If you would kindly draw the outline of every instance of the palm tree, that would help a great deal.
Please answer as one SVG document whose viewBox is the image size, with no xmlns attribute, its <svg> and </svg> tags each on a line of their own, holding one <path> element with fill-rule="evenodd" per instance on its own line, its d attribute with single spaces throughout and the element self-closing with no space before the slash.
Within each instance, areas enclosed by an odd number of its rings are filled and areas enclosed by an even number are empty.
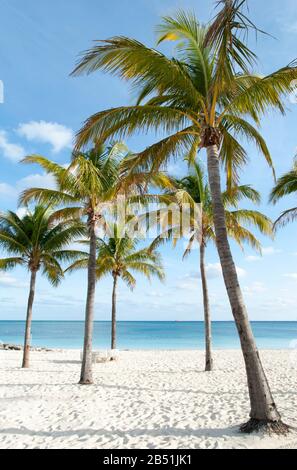
<svg viewBox="0 0 297 470">
<path fill-rule="evenodd" d="M 12 256 L 8 258 L 0 259 L 0 270 L 9 270 L 19 266 L 25 266 L 30 273 L 30 288 L 28 301 L 24 345 L 22 368 L 28 368 L 30 351 L 32 315 L 37 273 L 42 269 L 42 274 L 45 275 L 53 286 L 57 286 L 63 277 L 63 271 L 60 262 L 70 262 L 83 256 L 83 252 L 64 249 L 75 239 L 85 233 L 84 226 L 80 223 L 76 221 L 65 221 L 62 223 L 56 223 L 57 214 L 48 208 L 39 205 L 35 207 L 33 211 L 28 213 L 21 218 L 15 213 L 10 211 L 0 215 L 0 246 L 8 253 Z"/>
<path fill-rule="evenodd" d="M 201 223 L 192 219 L 190 226 L 191 232 L 189 242 L 184 254 L 184 258 L 190 254 L 194 243 L 198 243 L 200 247 L 200 272 L 202 287 L 204 311 L 205 335 L 205 347 L 206 351 L 205 360 L 205 371 L 211 371 L 213 368 L 212 345 L 211 338 L 211 324 L 210 305 L 207 281 L 207 276 L 205 264 L 205 253 L 208 242 L 212 241 L 216 244 L 213 208 L 211 200 L 210 189 L 205 179 L 202 166 L 195 162 L 192 166 L 193 172 L 188 176 L 175 182 L 175 186 L 178 188 L 174 195 L 179 205 L 181 205 L 185 202 L 192 205 L 201 204 Z M 272 222 L 263 214 L 257 211 L 242 209 L 238 210 L 238 205 L 241 199 L 245 198 L 255 203 L 260 203 L 260 194 L 248 185 L 234 187 L 232 190 L 226 191 L 222 194 L 223 203 L 225 208 L 225 212 L 226 224 L 229 237 L 233 238 L 241 247 L 245 242 L 249 244 L 254 248 L 261 251 L 261 244 L 245 225 L 251 225 L 256 226 L 261 233 L 270 236 L 272 235 Z M 180 233 L 180 226 L 173 227 L 173 237 L 176 230 Z M 192 216 L 196 213 L 192 210 Z"/>
<path fill-rule="evenodd" d="M 270 197 L 270 202 L 275 204 L 282 198 L 288 195 L 295 194 L 297 193 L 297 163 L 295 160 L 292 170 L 285 174 L 277 180 L 276 184 L 271 192 Z M 287 225 L 290 221 L 295 221 L 297 217 L 297 207 L 294 207 L 283 212 L 280 217 L 276 221 L 273 227 L 278 228 Z"/>
<path fill-rule="evenodd" d="M 107 240 L 100 238 L 97 241 L 97 256 L 96 277 L 98 281 L 105 276 L 110 274 L 113 279 L 112 302 L 112 318 L 111 341 L 111 349 L 116 349 L 116 305 L 118 281 L 120 277 L 128 286 L 132 291 L 136 285 L 136 280 L 133 273 L 143 274 L 149 280 L 152 276 L 156 276 L 161 280 L 165 279 L 159 253 L 150 247 L 140 249 L 136 249 L 140 239 L 134 238 L 124 237 L 121 227 L 114 223 L 110 228 L 111 231 Z M 86 268 L 88 263 L 88 257 L 83 257 L 74 262 L 66 271 L 72 271 L 78 269 Z"/>
<path fill-rule="evenodd" d="M 117 143 L 109 147 L 99 146 L 84 153 L 77 152 L 73 154 L 72 163 L 66 168 L 41 156 L 33 155 L 25 158 L 23 162 L 39 164 L 44 170 L 55 178 L 57 189 L 30 188 L 21 195 L 21 201 L 25 203 L 32 200 L 48 203 L 61 207 L 59 215 L 61 220 L 71 217 L 83 219 L 87 228 L 89 239 L 88 280 L 85 319 L 85 329 L 83 355 L 80 384 L 93 384 L 92 369 L 92 346 L 96 276 L 96 229 L 103 216 L 102 206 L 114 198 L 116 186 L 119 182 L 119 160 L 126 154 L 126 150 L 121 144 Z"/>
<path fill-rule="evenodd" d="M 66 168 L 41 156 L 35 155 L 29 156 L 24 159 L 24 163 L 33 163 L 38 164 L 48 173 L 54 177 L 57 189 L 32 188 L 23 192 L 20 199 L 23 203 L 33 200 L 62 207 L 57 213 L 61 220 L 69 218 L 82 218 L 87 228 L 89 237 L 88 280 L 85 320 L 85 327 L 83 356 L 80 380 L 80 384 L 84 385 L 93 384 L 92 369 L 92 348 L 96 278 L 96 246 L 97 242 L 96 231 L 99 225 L 104 225 L 106 219 L 105 214 L 110 204 L 116 202 L 118 195 L 124 196 L 132 194 L 136 195 L 144 192 L 149 183 L 164 187 L 170 184 L 167 177 L 158 171 L 153 175 L 136 170 L 128 174 L 123 167 L 123 161 L 131 159 L 126 146 L 120 143 L 115 143 L 109 146 L 99 145 L 85 153 L 79 152 L 74 152 L 71 165 Z"/>
<path fill-rule="evenodd" d="M 209 183 L 213 208 L 217 245 L 227 292 L 240 339 L 246 369 L 251 408 L 250 420 L 240 428 L 244 432 L 251 432 L 262 428 L 277 432 L 287 432 L 287 426 L 283 425 L 268 383 L 254 338 L 240 286 L 228 239 L 220 176 L 220 161 L 226 168 L 228 189 L 238 181 L 240 168 L 246 163 L 247 153 L 237 138 L 243 137 L 257 146 L 272 168 L 272 161 L 266 143 L 252 123 L 259 124 L 260 117 L 271 107 L 284 112 L 283 95 L 294 91 L 297 75 L 295 62 L 265 77 L 249 73 L 249 69 L 257 58 L 242 39 L 242 35 L 254 26 L 242 11 L 246 0 L 220 0 L 221 9 L 208 27 L 201 26 L 193 14 L 187 14 L 181 11 L 174 17 L 166 17 L 159 28 L 160 40 L 177 40 L 176 57 L 170 58 L 158 51 L 147 47 L 139 41 L 125 37 L 115 37 L 98 43 L 84 54 L 72 75 L 92 72 L 101 69 L 131 82 L 134 89 L 138 88 L 141 95 L 136 106 L 124 106 L 99 112 L 88 119 L 78 135 L 76 147 L 81 148 L 92 140 L 103 141 L 113 138 L 128 136 L 138 131 L 165 131 L 167 137 L 149 147 L 134 157 L 134 166 L 155 170 L 166 163 L 172 155 L 177 156 L 186 152 L 194 159 L 198 149 L 206 148 Z"/>
</svg>

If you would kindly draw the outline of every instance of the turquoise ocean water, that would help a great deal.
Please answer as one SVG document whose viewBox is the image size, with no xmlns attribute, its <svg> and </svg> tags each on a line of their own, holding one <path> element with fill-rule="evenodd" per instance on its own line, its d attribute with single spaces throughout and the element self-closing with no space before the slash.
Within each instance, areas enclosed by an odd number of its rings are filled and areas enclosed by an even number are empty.
<svg viewBox="0 0 297 470">
<path fill-rule="evenodd" d="M 204 329 L 203 322 L 118 322 L 118 349 L 204 349 Z M 82 347 L 84 322 L 56 321 L 34 321 L 32 328 L 32 345 L 53 348 L 75 349 Z M 288 349 L 297 346 L 297 322 L 253 322 L 252 326 L 259 348 L 266 349 Z M 235 326 L 233 322 L 213 322 L 213 343 L 215 349 L 239 349 L 239 343 Z M 21 321 L 0 321 L 0 342 L 18 344 L 22 344 L 25 324 Z M 95 322 L 94 335 L 94 347 L 109 347 L 110 341 L 110 322 Z"/>
</svg>

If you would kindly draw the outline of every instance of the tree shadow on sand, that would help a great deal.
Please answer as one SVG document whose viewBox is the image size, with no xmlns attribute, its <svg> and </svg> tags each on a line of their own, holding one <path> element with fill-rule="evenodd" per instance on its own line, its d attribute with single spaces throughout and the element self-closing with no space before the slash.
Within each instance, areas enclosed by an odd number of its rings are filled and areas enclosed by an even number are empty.
<svg viewBox="0 0 297 470">
<path fill-rule="evenodd" d="M 164 438 L 168 437 L 209 438 L 232 437 L 241 435 L 238 426 L 227 427 L 223 428 L 203 428 L 199 429 L 168 427 L 162 427 L 158 429 L 149 429 L 141 428 L 122 430 L 113 430 L 109 431 L 105 429 L 89 429 L 91 428 L 60 431 L 61 430 L 53 431 L 34 431 L 22 426 L 19 428 L 12 428 L 0 429 L 0 434 L 22 435 L 26 436 L 39 437 L 64 438 L 75 436 L 79 438 L 86 437 L 92 437 L 96 436 L 114 439 L 117 438 L 131 438 L 148 436 L 149 437 L 160 437 Z"/>
</svg>

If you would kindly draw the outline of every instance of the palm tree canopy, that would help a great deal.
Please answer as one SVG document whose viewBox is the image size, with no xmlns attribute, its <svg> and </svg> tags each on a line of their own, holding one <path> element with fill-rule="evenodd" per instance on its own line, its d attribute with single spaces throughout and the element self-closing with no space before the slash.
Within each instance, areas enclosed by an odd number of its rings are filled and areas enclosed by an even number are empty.
<svg viewBox="0 0 297 470">
<path fill-rule="evenodd" d="M 297 193 L 297 162 L 294 163 L 292 170 L 285 174 L 277 180 L 276 184 L 271 192 L 270 197 L 270 202 L 276 204 L 279 200 L 288 195 L 295 194 Z M 279 218 L 275 221 L 274 227 L 277 228 L 282 227 L 293 221 L 297 220 L 297 207 L 294 207 L 283 212 Z"/>
<path fill-rule="evenodd" d="M 132 290 L 136 284 L 135 273 L 141 274 L 150 280 L 155 275 L 160 281 L 164 280 L 164 274 L 160 254 L 153 248 L 149 246 L 141 249 L 137 249 L 140 240 L 136 238 L 123 237 L 123 231 L 119 225 L 112 224 L 110 236 L 106 239 L 98 238 L 97 243 L 97 261 L 96 274 L 98 280 L 109 274 L 115 276 L 119 276 Z M 86 269 L 88 265 L 88 256 L 84 256 L 72 264 L 67 270 L 69 272 L 79 269 Z"/>
<path fill-rule="evenodd" d="M 173 17 L 165 17 L 158 28 L 159 42 L 173 39 L 177 44 L 175 57 L 171 58 L 157 50 L 148 47 L 136 40 L 125 37 L 116 37 L 103 41 L 97 41 L 94 46 L 83 55 L 73 74 L 91 73 L 99 69 L 129 81 L 139 94 L 137 105 L 114 108 L 99 112 L 89 118 L 77 136 L 77 148 L 81 148 L 93 140 L 101 142 L 111 138 L 123 138 L 140 130 L 164 132 L 168 136 L 147 148 L 133 159 L 133 166 L 154 170 L 167 163 L 169 158 L 187 154 L 194 160 L 199 148 L 215 144 L 220 145 L 220 155 L 227 174 L 228 187 L 238 183 L 239 171 L 247 160 L 247 152 L 239 141 L 242 137 L 256 145 L 273 169 L 272 159 L 266 144 L 253 122 L 257 124 L 267 108 L 276 108 L 284 113 L 283 96 L 296 88 L 297 69 L 296 64 L 292 63 L 265 77 L 250 73 L 247 69 L 254 62 L 255 56 L 241 40 L 242 34 L 254 26 L 243 13 L 246 0 L 225 0 L 219 2 L 221 9 L 212 23 L 208 26 L 201 25 L 193 14 L 180 11 Z"/>
<path fill-rule="evenodd" d="M 99 146 L 84 153 L 74 151 L 71 164 L 66 168 L 40 155 L 32 155 L 27 157 L 22 161 L 25 163 L 32 163 L 40 165 L 47 173 L 53 175 L 56 185 L 56 189 L 52 190 L 40 188 L 34 188 L 26 190 L 21 194 L 20 203 L 26 203 L 32 200 L 57 206 L 69 206 L 67 216 L 74 216 L 86 214 L 90 211 L 96 212 L 99 203 L 107 201 L 119 179 L 119 161 L 127 152 L 126 147 L 122 144 L 116 143 L 107 147 Z"/>
<path fill-rule="evenodd" d="M 189 204 L 191 208 L 190 217 L 190 228 L 191 234 L 187 248 L 185 252 L 185 256 L 191 252 L 194 243 L 202 243 L 206 244 L 210 240 L 215 241 L 215 234 L 213 209 L 209 187 L 201 164 L 195 162 L 190 166 L 191 170 L 189 175 L 181 179 L 175 179 L 174 184 L 176 189 L 173 191 L 167 191 L 166 197 L 159 198 L 160 202 L 170 204 L 175 203 L 182 208 L 183 204 Z M 244 199 L 257 204 L 261 202 L 260 194 L 253 188 L 249 185 L 243 185 L 239 186 L 235 186 L 231 189 L 223 192 L 222 197 L 225 208 L 226 223 L 229 236 L 235 240 L 242 247 L 246 243 L 261 252 L 261 244 L 249 228 L 254 227 L 258 229 L 261 233 L 268 236 L 272 236 L 273 232 L 272 227 L 272 221 L 266 216 L 259 211 L 243 209 L 239 208 L 240 202 Z M 176 225 L 174 219 L 167 216 L 165 208 L 166 221 L 168 221 L 168 225 L 165 231 L 167 236 L 163 233 L 153 242 L 153 246 L 157 246 L 162 243 L 168 238 L 173 238 L 175 243 L 185 231 L 181 230 L 180 223 L 182 219 L 177 219 Z M 201 210 L 201 223 L 193 218 L 199 213 L 194 210 L 196 204 L 200 204 Z M 162 219 L 162 210 L 156 210 L 157 217 L 151 219 L 159 223 Z"/>
<path fill-rule="evenodd" d="M 56 185 L 56 189 L 33 188 L 25 190 L 21 195 L 20 200 L 22 204 L 33 200 L 43 204 L 49 204 L 62 207 L 55 212 L 56 220 L 62 220 L 87 216 L 92 219 L 102 218 L 102 208 L 115 200 L 118 195 L 134 197 L 137 202 L 137 195 L 145 194 L 148 185 L 162 188 L 171 187 L 171 182 L 165 174 L 157 171 L 153 174 L 136 169 L 132 172 L 127 170 L 127 162 L 133 159 L 133 155 L 129 153 L 125 145 L 120 143 L 115 143 L 109 146 L 99 145 L 85 153 L 79 152 L 74 152 L 71 164 L 66 168 L 40 155 L 32 155 L 25 158 L 22 162 L 37 164 L 53 177 Z"/>
<path fill-rule="evenodd" d="M 85 252 L 67 249 L 67 246 L 77 238 L 85 234 L 85 228 L 79 221 L 68 221 L 68 223 L 54 223 L 55 213 L 46 207 L 40 205 L 35 207 L 33 211 L 28 213 L 21 218 L 15 213 L 11 211 L 0 215 L 0 245 L 3 250 L 12 256 L 8 258 L 4 258 L 0 260 L 0 270 L 10 270 L 17 266 L 24 266 L 33 271 L 37 271 L 42 268 L 43 273 L 53 285 L 57 285 L 63 277 L 63 270 L 61 266 L 62 262 L 72 262 L 85 254 Z"/>
<path fill-rule="evenodd" d="M 226 223 L 228 234 L 242 247 L 244 242 L 249 244 L 254 248 L 261 251 L 261 246 L 258 240 L 248 228 L 250 226 L 254 226 L 264 235 L 272 236 L 272 222 L 268 217 L 258 211 L 243 209 L 238 209 L 241 200 L 244 199 L 254 203 L 260 203 L 260 194 L 249 185 L 243 185 L 239 186 L 234 186 L 231 190 L 227 190 L 222 193 L 222 198 L 225 208 Z M 205 244 L 210 239 L 215 241 L 214 219 L 212 202 L 209 188 L 204 175 L 202 167 L 198 163 L 194 163 L 194 173 L 179 182 L 189 195 L 197 202 L 201 203 L 202 209 L 202 240 Z M 197 234 L 193 233 L 188 246 L 186 253 L 190 251 L 192 243 L 197 239 Z"/>
</svg>

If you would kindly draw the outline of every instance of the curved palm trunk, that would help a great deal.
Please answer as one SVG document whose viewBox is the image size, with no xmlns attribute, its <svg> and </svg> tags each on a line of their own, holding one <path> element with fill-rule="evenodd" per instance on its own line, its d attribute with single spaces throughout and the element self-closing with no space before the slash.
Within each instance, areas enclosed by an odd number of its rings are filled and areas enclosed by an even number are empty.
<svg viewBox="0 0 297 470">
<path fill-rule="evenodd" d="M 236 268 L 232 256 L 228 239 L 225 221 L 225 214 L 221 196 L 220 170 L 219 167 L 219 153 L 217 145 L 211 145 L 207 147 L 209 183 L 211 192 L 213 207 L 217 247 L 221 263 L 225 283 L 230 303 L 240 339 L 246 370 L 251 409 L 249 422 L 241 427 L 242 432 L 251 432 L 262 427 L 266 427 L 276 432 L 287 432 L 288 427 L 281 422 L 281 418 L 274 401 L 259 355 L 247 313 L 237 275 Z"/>
<path fill-rule="evenodd" d="M 113 282 L 112 302 L 112 323 L 111 342 L 111 349 L 116 349 L 116 307 L 117 293 L 117 289 L 118 277 L 115 273 L 113 276 L 114 281 Z"/>
<path fill-rule="evenodd" d="M 94 312 L 95 291 L 96 283 L 96 244 L 95 223 L 92 219 L 89 225 L 90 241 L 90 250 L 88 268 L 88 283 L 86 307 L 85 320 L 85 325 L 84 344 L 82 364 L 80 380 L 79 384 L 84 385 L 93 384 L 92 369 L 92 344 L 93 334 Z"/>
<path fill-rule="evenodd" d="M 207 280 L 205 268 L 205 245 L 202 240 L 200 247 L 200 268 L 202 287 L 203 294 L 204 312 L 205 339 L 205 371 L 212 371 L 213 369 L 212 347 L 211 344 L 211 326 L 210 307 L 208 291 Z"/>
<path fill-rule="evenodd" d="M 30 290 L 28 300 L 27 309 L 26 324 L 25 331 L 24 346 L 23 355 L 22 368 L 29 368 L 30 345 L 31 343 L 31 329 L 32 319 L 33 305 L 35 293 L 36 279 L 36 274 L 37 274 L 36 270 L 31 270 Z"/>
</svg>

